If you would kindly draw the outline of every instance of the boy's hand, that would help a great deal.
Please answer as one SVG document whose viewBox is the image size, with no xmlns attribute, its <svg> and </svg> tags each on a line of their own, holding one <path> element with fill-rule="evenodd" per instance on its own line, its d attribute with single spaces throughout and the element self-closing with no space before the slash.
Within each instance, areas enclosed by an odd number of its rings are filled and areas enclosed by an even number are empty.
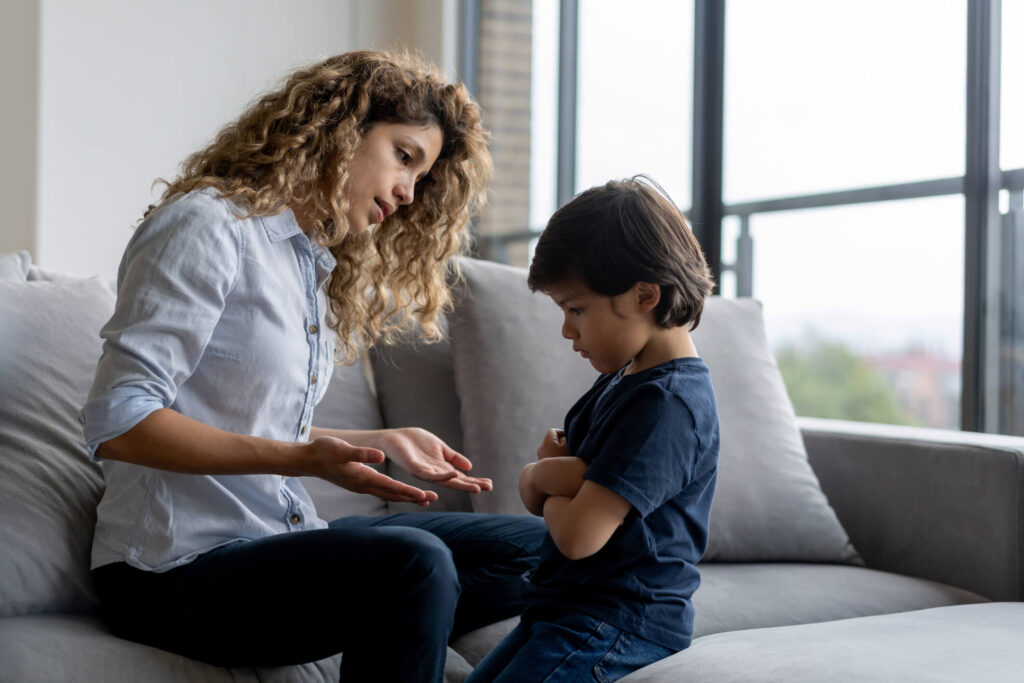
<svg viewBox="0 0 1024 683">
<path fill-rule="evenodd" d="M 557 428 L 552 428 L 547 431 L 537 453 L 538 460 L 542 460 L 553 457 L 562 457 L 567 455 L 567 443 L 564 430 Z"/>
<path fill-rule="evenodd" d="M 544 503 L 549 496 L 559 496 L 571 498 L 577 494 L 584 482 L 583 478 L 588 466 L 583 460 L 573 457 L 555 457 L 545 459 L 526 465 L 521 473 L 519 481 L 519 492 L 525 507 L 533 514 L 542 516 Z"/>
</svg>

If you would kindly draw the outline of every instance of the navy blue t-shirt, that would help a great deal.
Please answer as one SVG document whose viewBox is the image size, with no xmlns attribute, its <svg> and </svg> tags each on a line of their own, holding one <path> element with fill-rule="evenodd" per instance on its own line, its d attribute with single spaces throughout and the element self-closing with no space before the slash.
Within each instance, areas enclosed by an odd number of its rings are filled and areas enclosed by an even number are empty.
<svg viewBox="0 0 1024 683">
<path fill-rule="evenodd" d="M 677 651 L 689 646 L 693 627 L 692 596 L 701 581 L 696 565 L 707 547 L 709 515 L 716 479 L 719 445 L 718 414 L 708 368 L 700 358 L 679 358 L 632 375 L 613 374 L 601 375 L 590 390 L 570 409 L 565 421 L 568 455 L 581 458 L 589 465 L 584 477 L 611 490 L 632 503 L 632 509 L 604 547 L 592 556 L 573 561 L 560 554 L 549 533 L 545 538 L 539 563 L 526 589 L 526 618 L 573 610 L 602 619 L 616 627 Z"/>
</svg>

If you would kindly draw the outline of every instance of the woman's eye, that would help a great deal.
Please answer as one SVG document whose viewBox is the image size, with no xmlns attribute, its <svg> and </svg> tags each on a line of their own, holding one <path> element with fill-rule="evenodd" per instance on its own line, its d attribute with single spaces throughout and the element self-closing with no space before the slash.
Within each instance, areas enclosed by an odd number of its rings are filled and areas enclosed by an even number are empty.
<svg viewBox="0 0 1024 683">
<path fill-rule="evenodd" d="M 404 150 L 400 148 L 396 148 L 396 153 L 398 157 L 403 164 L 407 164 L 412 158 L 410 154 Z"/>
</svg>

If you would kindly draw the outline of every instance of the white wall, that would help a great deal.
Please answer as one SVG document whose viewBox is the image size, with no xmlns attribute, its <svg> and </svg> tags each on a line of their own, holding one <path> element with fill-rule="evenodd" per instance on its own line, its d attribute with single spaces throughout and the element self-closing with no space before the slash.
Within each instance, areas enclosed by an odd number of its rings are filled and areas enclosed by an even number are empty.
<svg viewBox="0 0 1024 683">
<path fill-rule="evenodd" d="M 67 272 L 113 276 L 135 221 L 162 190 L 149 188 L 156 177 L 173 177 L 180 161 L 207 142 L 260 92 L 271 87 L 292 68 L 354 47 L 351 1 L 309 0 L 285 3 L 275 0 L 108 0 L 84 3 L 77 0 L 43 0 L 41 16 L 41 79 L 37 244 L 36 260 L 44 266 Z"/>
<path fill-rule="evenodd" d="M 134 224 L 162 190 L 150 186 L 157 177 L 173 178 L 182 159 L 204 145 L 251 101 L 296 67 L 348 49 L 405 47 L 420 52 L 455 75 L 456 0 L 94 0 L 4 0 L 0 5 L 0 81 L 15 107 L 0 107 L 0 129 L 4 130 L 5 154 L 0 161 L 0 203 L 6 220 L 0 225 L 0 252 L 29 248 L 37 264 L 69 273 L 113 276 Z"/>
</svg>

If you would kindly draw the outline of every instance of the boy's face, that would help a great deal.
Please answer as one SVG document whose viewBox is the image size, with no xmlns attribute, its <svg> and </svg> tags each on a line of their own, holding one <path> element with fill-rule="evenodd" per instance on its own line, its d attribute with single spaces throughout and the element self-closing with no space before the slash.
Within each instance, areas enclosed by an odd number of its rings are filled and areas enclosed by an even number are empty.
<svg viewBox="0 0 1024 683">
<path fill-rule="evenodd" d="M 621 369 L 642 351 L 650 339 L 654 317 L 638 303 L 637 286 L 615 297 L 597 294 L 580 283 L 570 282 L 549 288 L 545 293 L 562 309 L 564 317 L 561 335 L 573 343 L 573 349 L 587 359 L 595 369 L 602 373 L 613 373 Z"/>
</svg>

